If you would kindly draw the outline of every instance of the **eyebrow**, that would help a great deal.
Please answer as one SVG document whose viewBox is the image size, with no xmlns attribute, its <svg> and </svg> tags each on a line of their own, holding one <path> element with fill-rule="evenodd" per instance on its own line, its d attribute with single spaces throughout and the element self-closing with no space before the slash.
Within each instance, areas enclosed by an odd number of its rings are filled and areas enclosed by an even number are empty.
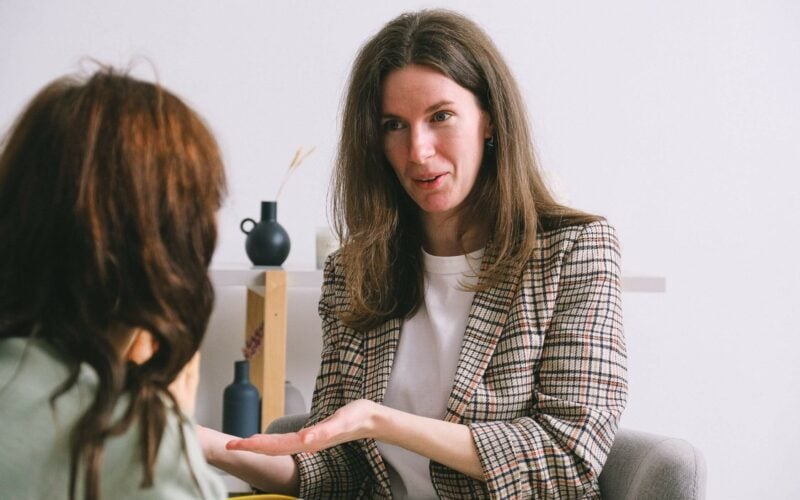
<svg viewBox="0 0 800 500">
<path fill-rule="evenodd" d="M 425 112 L 428 113 L 433 111 L 444 106 L 452 105 L 455 104 L 451 101 L 447 100 L 442 100 L 426 108 Z"/>
<path fill-rule="evenodd" d="M 426 113 L 430 113 L 442 107 L 455 104 L 454 102 L 449 100 L 442 100 L 435 103 L 428 107 L 423 111 Z M 399 116 L 391 113 L 384 113 L 381 118 L 400 118 Z"/>
</svg>

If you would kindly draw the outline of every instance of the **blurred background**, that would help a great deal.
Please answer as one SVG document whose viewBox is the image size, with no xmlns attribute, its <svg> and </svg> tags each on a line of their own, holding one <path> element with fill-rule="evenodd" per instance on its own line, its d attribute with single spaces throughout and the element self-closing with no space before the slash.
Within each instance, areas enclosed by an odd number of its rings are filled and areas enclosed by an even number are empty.
<svg viewBox="0 0 800 500">
<path fill-rule="evenodd" d="M 95 67 L 86 58 L 132 69 L 141 78 L 158 81 L 184 98 L 204 116 L 221 143 L 228 170 L 229 196 L 219 216 L 220 236 L 214 267 L 248 263 L 239 222 L 246 217 L 258 218 L 260 201 L 272 200 L 297 147 L 317 148 L 288 181 L 279 201 L 278 219 L 293 239 L 285 269 L 314 270 L 316 230 L 327 225 L 327 184 L 335 154 L 342 93 L 355 52 L 366 39 L 401 11 L 445 6 L 463 12 L 483 26 L 507 58 L 526 99 L 540 159 L 559 197 L 576 207 L 606 216 L 620 233 L 624 274 L 666 277 L 666 293 L 624 293 L 631 396 L 622 426 L 688 439 L 706 454 L 709 499 L 800 498 L 798 412 L 800 408 L 800 200 L 797 193 L 800 159 L 800 3 L 788 0 L 626 1 L 586 2 L 505 1 L 375 2 L 366 0 L 269 2 L 252 0 L 138 0 L 0 0 L 0 128 L 4 133 L 33 93 L 57 76 Z M 219 428 L 222 388 L 231 381 L 244 334 L 245 289 L 221 288 L 206 343 L 197 420 Z M 309 401 L 319 353 L 318 289 L 307 287 L 289 290 L 288 376 Z"/>
</svg>

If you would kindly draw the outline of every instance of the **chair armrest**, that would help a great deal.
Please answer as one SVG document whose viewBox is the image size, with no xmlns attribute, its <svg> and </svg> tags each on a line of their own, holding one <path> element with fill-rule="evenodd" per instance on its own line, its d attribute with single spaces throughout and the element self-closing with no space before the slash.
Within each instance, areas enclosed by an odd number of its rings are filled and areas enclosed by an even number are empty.
<svg viewBox="0 0 800 500">
<path fill-rule="evenodd" d="M 699 500 L 705 498 L 706 466 L 701 452 L 689 443 L 681 439 L 662 436 L 620 428 L 599 479 L 601 493 L 604 499 L 617 499 L 622 500 L 646 498 L 653 499 Z"/>
</svg>

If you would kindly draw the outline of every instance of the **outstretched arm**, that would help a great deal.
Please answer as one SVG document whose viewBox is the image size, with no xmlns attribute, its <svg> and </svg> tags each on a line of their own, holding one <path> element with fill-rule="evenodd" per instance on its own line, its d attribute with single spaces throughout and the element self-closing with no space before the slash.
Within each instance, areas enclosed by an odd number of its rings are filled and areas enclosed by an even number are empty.
<svg viewBox="0 0 800 500">
<path fill-rule="evenodd" d="M 468 426 L 419 416 L 404 412 L 363 399 L 349 403 L 321 422 L 296 433 L 261 435 L 230 441 L 227 445 L 227 450 L 245 450 L 263 454 L 276 456 L 306 452 L 314 452 L 359 439 L 371 438 L 407 449 L 476 479 L 483 480 L 483 474 L 475 445 Z"/>
<path fill-rule="evenodd" d="M 236 437 L 197 425 L 197 431 L 206 459 L 210 464 L 238 477 L 261 490 L 273 493 L 281 493 L 296 496 L 299 492 L 299 478 L 297 466 L 291 456 L 267 456 L 259 454 L 227 450 L 225 444 Z"/>
</svg>

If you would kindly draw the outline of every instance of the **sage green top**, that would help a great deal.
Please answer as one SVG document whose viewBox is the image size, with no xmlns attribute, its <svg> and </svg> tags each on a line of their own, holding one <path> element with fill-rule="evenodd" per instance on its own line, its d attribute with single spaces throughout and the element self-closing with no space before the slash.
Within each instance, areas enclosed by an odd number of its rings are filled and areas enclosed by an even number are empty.
<svg viewBox="0 0 800 500">
<path fill-rule="evenodd" d="M 70 461 L 69 442 L 72 429 L 93 399 L 97 384 L 96 373 L 86 363 L 81 366 L 78 381 L 71 389 L 56 399 L 54 410 L 50 404 L 51 394 L 68 378 L 68 366 L 62 355 L 44 341 L 20 338 L 0 339 L 0 496 L 4 499 L 68 499 Z M 139 426 L 135 423 L 122 435 L 108 439 L 105 444 L 100 472 L 101 499 L 219 499 L 227 497 L 220 477 L 212 471 L 205 461 L 191 420 L 170 411 L 154 469 L 154 486 L 146 489 L 140 489 L 143 473 L 139 449 Z M 78 500 L 83 498 L 82 482 L 79 478 Z M 120 414 L 128 404 L 123 400 L 118 408 Z M 185 437 L 185 453 L 182 448 L 181 428 Z"/>
</svg>

